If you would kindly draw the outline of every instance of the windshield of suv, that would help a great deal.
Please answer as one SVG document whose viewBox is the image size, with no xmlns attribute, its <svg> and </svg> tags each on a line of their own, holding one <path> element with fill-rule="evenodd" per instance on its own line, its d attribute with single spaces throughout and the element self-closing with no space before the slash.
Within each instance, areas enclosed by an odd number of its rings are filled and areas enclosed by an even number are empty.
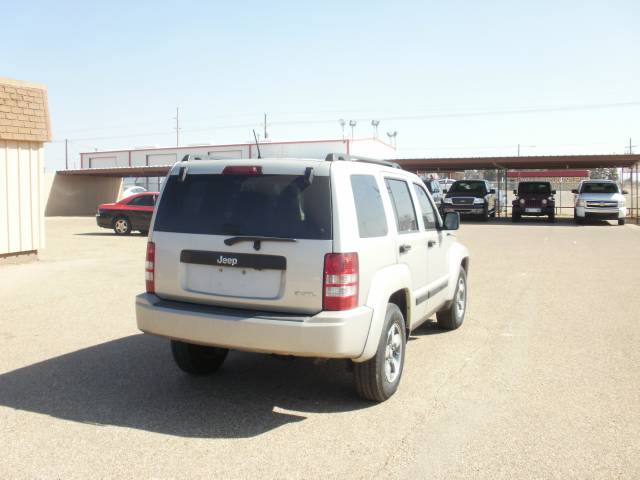
<svg viewBox="0 0 640 480">
<path fill-rule="evenodd" d="M 518 194 L 538 194 L 547 195 L 551 194 L 551 188 L 549 183 L 543 182 L 523 182 L 518 185 Z"/>
<path fill-rule="evenodd" d="M 484 196 L 486 193 L 485 183 L 482 181 L 456 181 L 449 190 L 449 194 L 462 194 L 472 196 Z"/>
<path fill-rule="evenodd" d="M 289 175 L 231 175 L 195 174 L 187 176 L 183 183 L 174 174 L 168 178 L 157 212 L 154 229 L 160 231 L 195 234 L 274 237 L 308 239 L 331 239 L 331 209 L 329 176 L 315 176 L 311 185 L 305 185 L 303 176 Z"/>
<path fill-rule="evenodd" d="M 587 183 L 583 183 L 580 193 L 605 193 L 610 194 L 615 193 L 619 193 L 618 186 L 614 183 L 602 183 L 591 182 Z"/>
</svg>

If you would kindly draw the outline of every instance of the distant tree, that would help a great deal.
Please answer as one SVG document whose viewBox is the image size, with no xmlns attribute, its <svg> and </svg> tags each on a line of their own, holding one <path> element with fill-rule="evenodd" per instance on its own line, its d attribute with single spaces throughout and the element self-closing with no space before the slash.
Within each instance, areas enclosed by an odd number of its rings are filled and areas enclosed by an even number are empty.
<svg viewBox="0 0 640 480">
<path fill-rule="evenodd" d="M 590 179 L 599 179 L 618 180 L 619 177 L 618 173 L 618 169 L 614 167 L 610 168 L 598 168 L 590 170 Z"/>
<path fill-rule="evenodd" d="M 484 179 L 491 182 L 495 182 L 497 178 L 496 171 L 494 170 L 484 170 Z"/>
</svg>

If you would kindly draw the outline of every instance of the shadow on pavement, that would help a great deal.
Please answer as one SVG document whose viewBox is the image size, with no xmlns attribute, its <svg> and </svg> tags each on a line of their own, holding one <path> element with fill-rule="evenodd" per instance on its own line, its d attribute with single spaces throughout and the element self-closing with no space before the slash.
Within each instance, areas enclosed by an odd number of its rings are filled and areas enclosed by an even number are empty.
<svg viewBox="0 0 640 480">
<path fill-rule="evenodd" d="M 561 227 L 569 227 L 578 228 L 586 226 L 618 226 L 616 221 L 592 220 L 582 225 L 577 225 L 572 217 L 566 217 L 556 218 L 554 223 L 549 223 L 546 217 L 523 217 L 519 222 L 513 222 L 511 218 L 502 217 L 489 220 L 489 222 L 476 221 L 463 219 L 462 223 L 467 224 L 502 225 L 517 226 L 527 227 L 525 226 L 544 226 L 552 228 Z"/>
<path fill-rule="evenodd" d="M 78 422 L 118 426 L 186 437 L 219 438 L 243 438 L 256 436 L 288 423 L 304 421 L 304 412 L 334 413 L 360 409 L 373 405 L 357 399 L 352 383 L 352 376 L 342 361 L 328 361 L 318 365 L 309 359 L 294 359 L 232 351 L 219 372 L 210 377 L 191 377 L 178 370 L 171 357 L 168 341 L 141 334 L 122 338 L 57 357 L 0 375 L 0 405 Z M 297 412 L 291 413 L 274 411 L 274 407 Z"/>
<path fill-rule="evenodd" d="M 447 331 L 437 327 L 437 323 L 435 316 L 426 321 L 414 330 L 412 330 L 410 335 L 408 339 L 409 341 L 416 340 L 420 337 L 447 333 Z"/>
<path fill-rule="evenodd" d="M 143 234 L 139 232 L 133 232 L 128 235 L 117 235 L 113 232 L 87 232 L 83 233 L 76 233 L 72 235 L 79 236 L 107 236 L 117 238 L 125 238 L 133 236 L 147 236 L 147 234 Z"/>
</svg>

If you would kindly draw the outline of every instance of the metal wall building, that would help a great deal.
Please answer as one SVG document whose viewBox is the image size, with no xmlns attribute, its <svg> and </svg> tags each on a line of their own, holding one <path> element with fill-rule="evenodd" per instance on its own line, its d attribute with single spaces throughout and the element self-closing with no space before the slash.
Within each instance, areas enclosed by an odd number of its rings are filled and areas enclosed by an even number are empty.
<svg viewBox="0 0 640 480">
<path fill-rule="evenodd" d="M 179 147 L 151 148 L 88 152 L 80 154 L 81 169 L 123 167 L 136 167 L 170 165 L 181 159 L 187 154 L 207 156 L 216 159 L 234 158 L 243 159 L 258 158 L 258 148 L 255 143 L 248 142 L 239 144 L 207 145 L 199 145 Z M 301 141 L 269 142 L 258 143 L 262 158 L 286 157 L 297 158 L 325 158 L 328 153 L 344 153 L 382 159 L 395 158 L 395 148 L 375 138 L 366 139 L 311 140 Z M 158 179 L 150 178 L 142 178 L 135 182 L 151 190 L 159 189 Z"/>
<path fill-rule="evenodd" d="M 0 260 L 19 255 L 35 255 L 44 245 L 44 200 L 43 196 L 44 174 L 43 143 L 51 140 L 51 134 L 46 86 L 0 77 Z"/>
</svg>

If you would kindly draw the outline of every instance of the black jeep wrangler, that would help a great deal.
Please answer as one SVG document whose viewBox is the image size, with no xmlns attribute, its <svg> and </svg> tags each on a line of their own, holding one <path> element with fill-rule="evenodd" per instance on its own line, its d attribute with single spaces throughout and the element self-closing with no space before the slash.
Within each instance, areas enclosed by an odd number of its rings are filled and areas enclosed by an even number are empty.
<svg viewBox="0 0 640 480">
<path fill-rule="evenodd" d="M 512 221 L 516 222 L 520 220 L 522 216 L 548 216 L 549 222 L 555 222 L 555 200 L 553 196 L 557 192 L 551 189 L 551 185 L 549 182 L 535 181 L 519 182 L 517 190 L 512 190 L 516 197 L 512 203 Z"/>
</svg>

